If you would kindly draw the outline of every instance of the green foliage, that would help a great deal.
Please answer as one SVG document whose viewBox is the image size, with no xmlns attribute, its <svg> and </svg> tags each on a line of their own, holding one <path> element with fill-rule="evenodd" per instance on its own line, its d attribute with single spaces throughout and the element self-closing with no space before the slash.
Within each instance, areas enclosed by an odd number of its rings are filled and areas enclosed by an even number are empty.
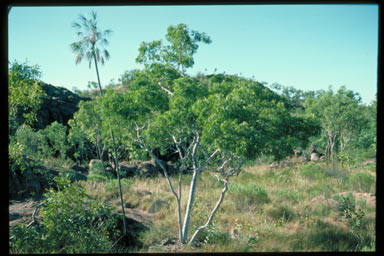
<svg viewBox="0 0 384 256">
<path fill-rule="evenodd" d="M 337 156 L 338 160 L 340 163 L 342 167 L 346 167 L 350 168 L 354 163 L 354 159 L 350 156 L 351 155 L 345 152 L 339 152 Z"/>
<path fill-rule="evenodd" d="M 91 65 L 94 60 L 100 61 L 104 65 L 104 60 L 108 60 L 110 56 L 108 51 L 103 48 L 105 45 L 108 45 L 108 40 L 105 38 L 113 32 L 109 30 L 100 31 L 97 25 L 97 14 L 94 10 L 88 15 L 79 15 L 79 22 L 74 22 L 72 25 L 73 28 L 77 30 L 76 35 L 80 40 L 69 45 L 72 50 L 76 55 L 76 64 L 80 63 L 84 57 L 88 60 L 89 68 L 91 68 Z M 100 50 L 102 48 L 104 49 Z"/>
<path fill-rule="evenodd" d="M 74 156 L 75 160 L 81 162 L 86 159 L 87 151 L 86 145 L 87 137 L 85 132 L 81 130 L 81 128 L 75 124 L 75 120 L 72 119 L 68 121 L 69 126 L 71 127 L 67 138 L 69 145 L 72 145 L 75 149 Z"/>
<path fill-rule="evenodd" d="M 38 65 L 30 66 L 27 62 L 23 63 L 19 63 L 15 61 L 8 67 L 8 106 L 9 130 L 9 134 L 13 135 L 17 127 L 25 122 L 26 124 L 30 125 L 38 119 L 36 115 L 42 101 L 41 97 L 45 95 L 38 82 L 41 75 Z"/>
<path fill-rule="evenodd" d="M 40 159 L 42 157 L 41 150 L 45 145 L 47 147 L 45 138 L 43 134 L 39 132 L 35 132 L 31 127 L 25 124 L 24 124 L 20 126 L 19 127 L 16 132 L 15 135 L 16 140 L 22 145 L 24 149 L 23 152 L 27 157 L 34 159 Z"/>
<path fill-rule="evenodd" d="M 326 92 L 322 92 L 315 98 L 307 98 L 304 105 L 306 109 L 307 114 L 318 120 L 322 128 L 323 137 L 327 140 L 326 157 L 331 157 L 333 158 L 337 145 L 340 147 L 339 152 L 343 152 L 350 144 L 351 139 L 355 136 L 359 134 L 362 129 L 366 126 L 367 118 L 363 110 L 364 107 L 361 104 L 361 99 L 359 95 L 350 90 L 347 90 L 343 85 L 335 94 L 331 88 Z"/>
<path fill-rule="evenodd" d="M 200 236 L 204 238 L 202 240 L 204 244 L 213 245 L 227 244 L 228 243 L 231 241 L 231 238 L 228 232 L 223 232 L 218 229 L 215 221 L 213 221 L 212 224 L 207 227 L 200 235 Z"/>
<path fill-rule="evenodd" d="M 32 228 L 28 228 L 24 226 L 18 226 L 15 230 L 11 230 L 11 234 L 16 236 L 10 243 L 10 250 L 16 253 L 93 253 L 108 252 L 112 246 L 112 242 L 109 237 L 109 230 L 114 230 L 116 227 L 116 220 L 111 217 L 111 208 L 93 200 L 89 200 L 84 188 L 81 185 L 72 183 L 63 177 L 57 177 L 55 180 L 58 187 L 57 191 L 50 189 L 47 193 L 41 211 L 42 219 L 39 233 Z"/>
<path fill-rule="evenodd" d="M 163 45 L 161 40 L 158 40 L 147 43 L 148 42 L 142 42 L 139 49 L 139 54 L 135 61 L 144 64 L 148 67 L 152 64 L 159 63 L 169 65 L 178 70 L 181 74 L 185 75 L 186 69 L 192 67 L 194 64 L 193 56 L 197 51 L 198 47 L 198 43 L 202 42 L 207 44 L 211 43 L 210 37 L 204 33 L 188 29 L 187 25 L 183 24 L 179 24 L 176 26 L 169 26 L 167 30 L 166 38 L 168 42 L 168 45 Z"/>
<path fill-rule="evenodd" d="M 349 222 L 350 226 L 352 230 L 356 230 L 360 228 L 362 223 L 362 220 L 365 215 L 365 213 L 361 208 L 357 208 L 356 205 L 355 199 L 352 193 L 350 193 L 346 196 L 338 195 L 333 198 L 338 202 L 338 208 L 341 215 L 345 217 Z"/>
<path fill-rule="evenodd" d="M 65 159 L 68 150 L 70 146 L 68 143 L 67 138 L 66 132 L 67 130 L 66 126 L 63 125 L 55 121 L 44 129 L 40 131 L 47 141 L 47 144 L 50 145 L 50 150 L 46 149 L 46 150 L 51 152 L 45 152 L 52 155 L 53 156 L 60 155 L 61 159 Z"/>
</svg>

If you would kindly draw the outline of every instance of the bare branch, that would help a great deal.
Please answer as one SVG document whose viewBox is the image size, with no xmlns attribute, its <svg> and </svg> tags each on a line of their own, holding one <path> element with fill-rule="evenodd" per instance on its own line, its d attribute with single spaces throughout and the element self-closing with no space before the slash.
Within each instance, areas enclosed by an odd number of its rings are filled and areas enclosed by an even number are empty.
<svg viewBox="0 0 384 256">
<path fill-rule="evenodd" d="M 158 82 L 158 83 L 162 90 L 163 90 L 169 94 L 169 95 L 174 96 L 174 95 L 171 91 L 166 88 L 162 86 L 160 82 Z"/>
<path fill-rule="evenodd" d="M 224 185 L 224 187 L 222 191 L 221 192 L 220 197 L 210 215 L 207 222 L 203 225 L 198 228 L 192 236 L 189 242 L 189 244 L 192 244 L 199 233 L 203 230 L 211 223 L 214 216 L 221 204 L 224 198 L 224 196 L 228 188 L 228 181 L 225 179 L 220 180 L 223 181 Z"/>
</svg>

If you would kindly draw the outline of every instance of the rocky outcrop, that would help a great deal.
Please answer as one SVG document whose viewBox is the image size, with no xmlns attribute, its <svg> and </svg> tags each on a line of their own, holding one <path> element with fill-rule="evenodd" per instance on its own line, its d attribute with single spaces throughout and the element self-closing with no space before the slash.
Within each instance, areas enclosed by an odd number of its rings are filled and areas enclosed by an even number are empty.
<svg viewBox="0 0 384 256">
<path fill-rule="evenodd" d="M 120 169 L 120 176 L 121 178 L 125 178 L 134 176 L 149 177 L 153 177 L 159 174 L 163 174 L 163 170 L 161 168 L 154 160 L 149 160 L 151 161 L 145 161 L 125 162 L 121 162 L 119 163 Z M 179 172 L 179 170 L 176 165 L 171 163 L 172 162 L 165 162 L 160 160 L 167 170 L 168 174 L 172 175 Z M 112 168 L 114 169 L 114 164 L 112 164 Z M 115 176 L 117 175 L 114 171 L 113 173 Z"/>
<path fill-rule="evenodd" d="M 18 169 L 14 171 L 9 171 L 9 185 L 8 190 L 10 199 L 17 199 L 27 197 L 34 195 L 39 195 L 43 193 L 46 188 L 50 187 L 54 177 L 58 175 L 57 171 L 49 169 L 42 165 L 38 164 L 34 161 L 29 159 L 25 159 L 24 162 L 28 169 L 24 171 Z"/>
<path fill-rule="evenodd" d="M 78 103 L 82 100 L 90 100 L 90 98 L 81 97 L 76 94 L 65 88 L 53 86 L 53 85 L 41 83 L 42 90 L 47 94 L 43 98 L 41 103 L 40 108 L 37 114 L 37 121 L 35 124 L 35 128 L 40 129 L 44 129 L 48 125 L 56 121 L 62 124 L 67 125 L 69 119 L 71 119 L 76 111 L 78 111 Z"/>
</svg>

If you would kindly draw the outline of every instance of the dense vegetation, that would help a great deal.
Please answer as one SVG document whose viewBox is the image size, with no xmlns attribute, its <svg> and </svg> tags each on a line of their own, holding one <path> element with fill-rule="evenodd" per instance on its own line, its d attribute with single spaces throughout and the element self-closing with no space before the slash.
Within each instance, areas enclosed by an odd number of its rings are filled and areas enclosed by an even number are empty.
<svg viewBox="0 0 384 256">
<path fill-rule="evenodd" d="M 11 230 L 10 248 L 12 253 L 28 253 L 115 252 L 120 250 L 161 251 L 161 247 L 153 246 L 168 238 L 176 238 L 184 247 L 183 251 L 291 251 L 324 250 L 375 250 L 375 206 L 355 197 L 357 192 L 375 194 L 375 167 L 364 163 L 376 157 L 376 100 L 369 105 L 362 104 L 359 94 L 342 87 L 338 90 L 303 91 L 276 84 L 269 86 L 247 78 L 224 74 L 201 74 L 192 77 L 185 72 L 194 64 L 193 57 L 200 43 L 212 43 L 210 36 L 190 29 L 184 24 L 168 27 L 166 38 L 169 45 L 163 45 L 162 40 L 141 43 L 136 61 L 144 65 L 144 69 L 126 71 L 118 80 L 122 85 L 111 85 L 103 89 L 98 82 L 100 97 L 90 91 L 79 92 L 94 99 L 80 102 L 79 110 L 67 124 L 53 123 L 41 130 L 34 130 L 32 126 L 43 93 L 37 84 L 41 73 L 38 67 L 14 61 L 9 68 L 9 166 L 10 184 L 21 177 L 25 180 L 38 176 L 47 180 L 47 188 L 41 208 L 42 224 L 34 227 L 19 226 Z M 116 222 L 127 206 L 153 212 L 153 225 L 140 235 L 141 249 L 122 249 L 115 245 L 121 237 Z M 155 177 L 145 178 L 139 175 L 120 179 L 119 161 L 141 161 L 153 159 L 162 171 Z M 97 36 L 90 41 L 88 53 L 80 43 L 71 44 L 78 64 L 85 55 L 90 65 L 109 58 L 108 51 L 99 52 L 96 46 Z M 312 151 L 326 156 L 323 161 L 308 163 L 293 156 L 294 150 L 303 152 L 303 157 L 309 158 Z M 79 178 L 73 166 L 87 168 L 90 159 L 101 159 L 101 165 L 90 169 L 87 176 Z M 35 191 L 27 189 L 11 196 L 22 198 L 33 196 Z M 178 171 L 171 175 L 165 166 L 167 162 L 175 164 Z M 268 168 L 273 161 L 284 163 L 284 167 Z M 150 205 L 159 200 L 163 203 L 154 211 Z M 107 36 L 111 31 L 95 32 L 95 35 Z M 317 202 L 312 200 L 320 195 L 325 200 Z M 57 171 L 54 175 L 48 169 Z"/>
</svg>

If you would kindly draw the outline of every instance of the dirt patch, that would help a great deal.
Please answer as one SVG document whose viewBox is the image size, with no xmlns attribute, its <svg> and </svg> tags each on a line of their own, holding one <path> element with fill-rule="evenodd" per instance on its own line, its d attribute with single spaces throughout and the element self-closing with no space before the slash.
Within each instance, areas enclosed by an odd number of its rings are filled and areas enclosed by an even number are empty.
<svg viewBox="0 0 384 256">
<path fill-rule="evenodd" d="M 13 200 L 9 201 L 9 226 L 12 227 L 18 224 L 29 224 L 32 220 L 32 215 L 36 208 L 37 207 L 44 201 L 40 200 L 34 200 L 22 201 Z M 42 218 L 37 215 L 36 213 L 36 220 L 40 220 Z"/>
<path fill-rule="evenodd" d="M 314 197 L 311 201 L 313 203 L 326 203 L 330 205 L 332 207 L 336 207 L 337 205 L 337 201 L 333 199 L 335 195 L 336 196 L 342 196 L 346 197 L 351 192 L 342 192 L 340 193 L 334 194 L 331 198 L 327 198 L 323 195 L 318 196 Z M 368 206 L 376 206 L 376 196 L 370 193 L 362 193 L 352 192 L 352 194 L 354 197 L 356 201 L 360 199 L 361 199 L 365 200 Z"/>
</svg>

